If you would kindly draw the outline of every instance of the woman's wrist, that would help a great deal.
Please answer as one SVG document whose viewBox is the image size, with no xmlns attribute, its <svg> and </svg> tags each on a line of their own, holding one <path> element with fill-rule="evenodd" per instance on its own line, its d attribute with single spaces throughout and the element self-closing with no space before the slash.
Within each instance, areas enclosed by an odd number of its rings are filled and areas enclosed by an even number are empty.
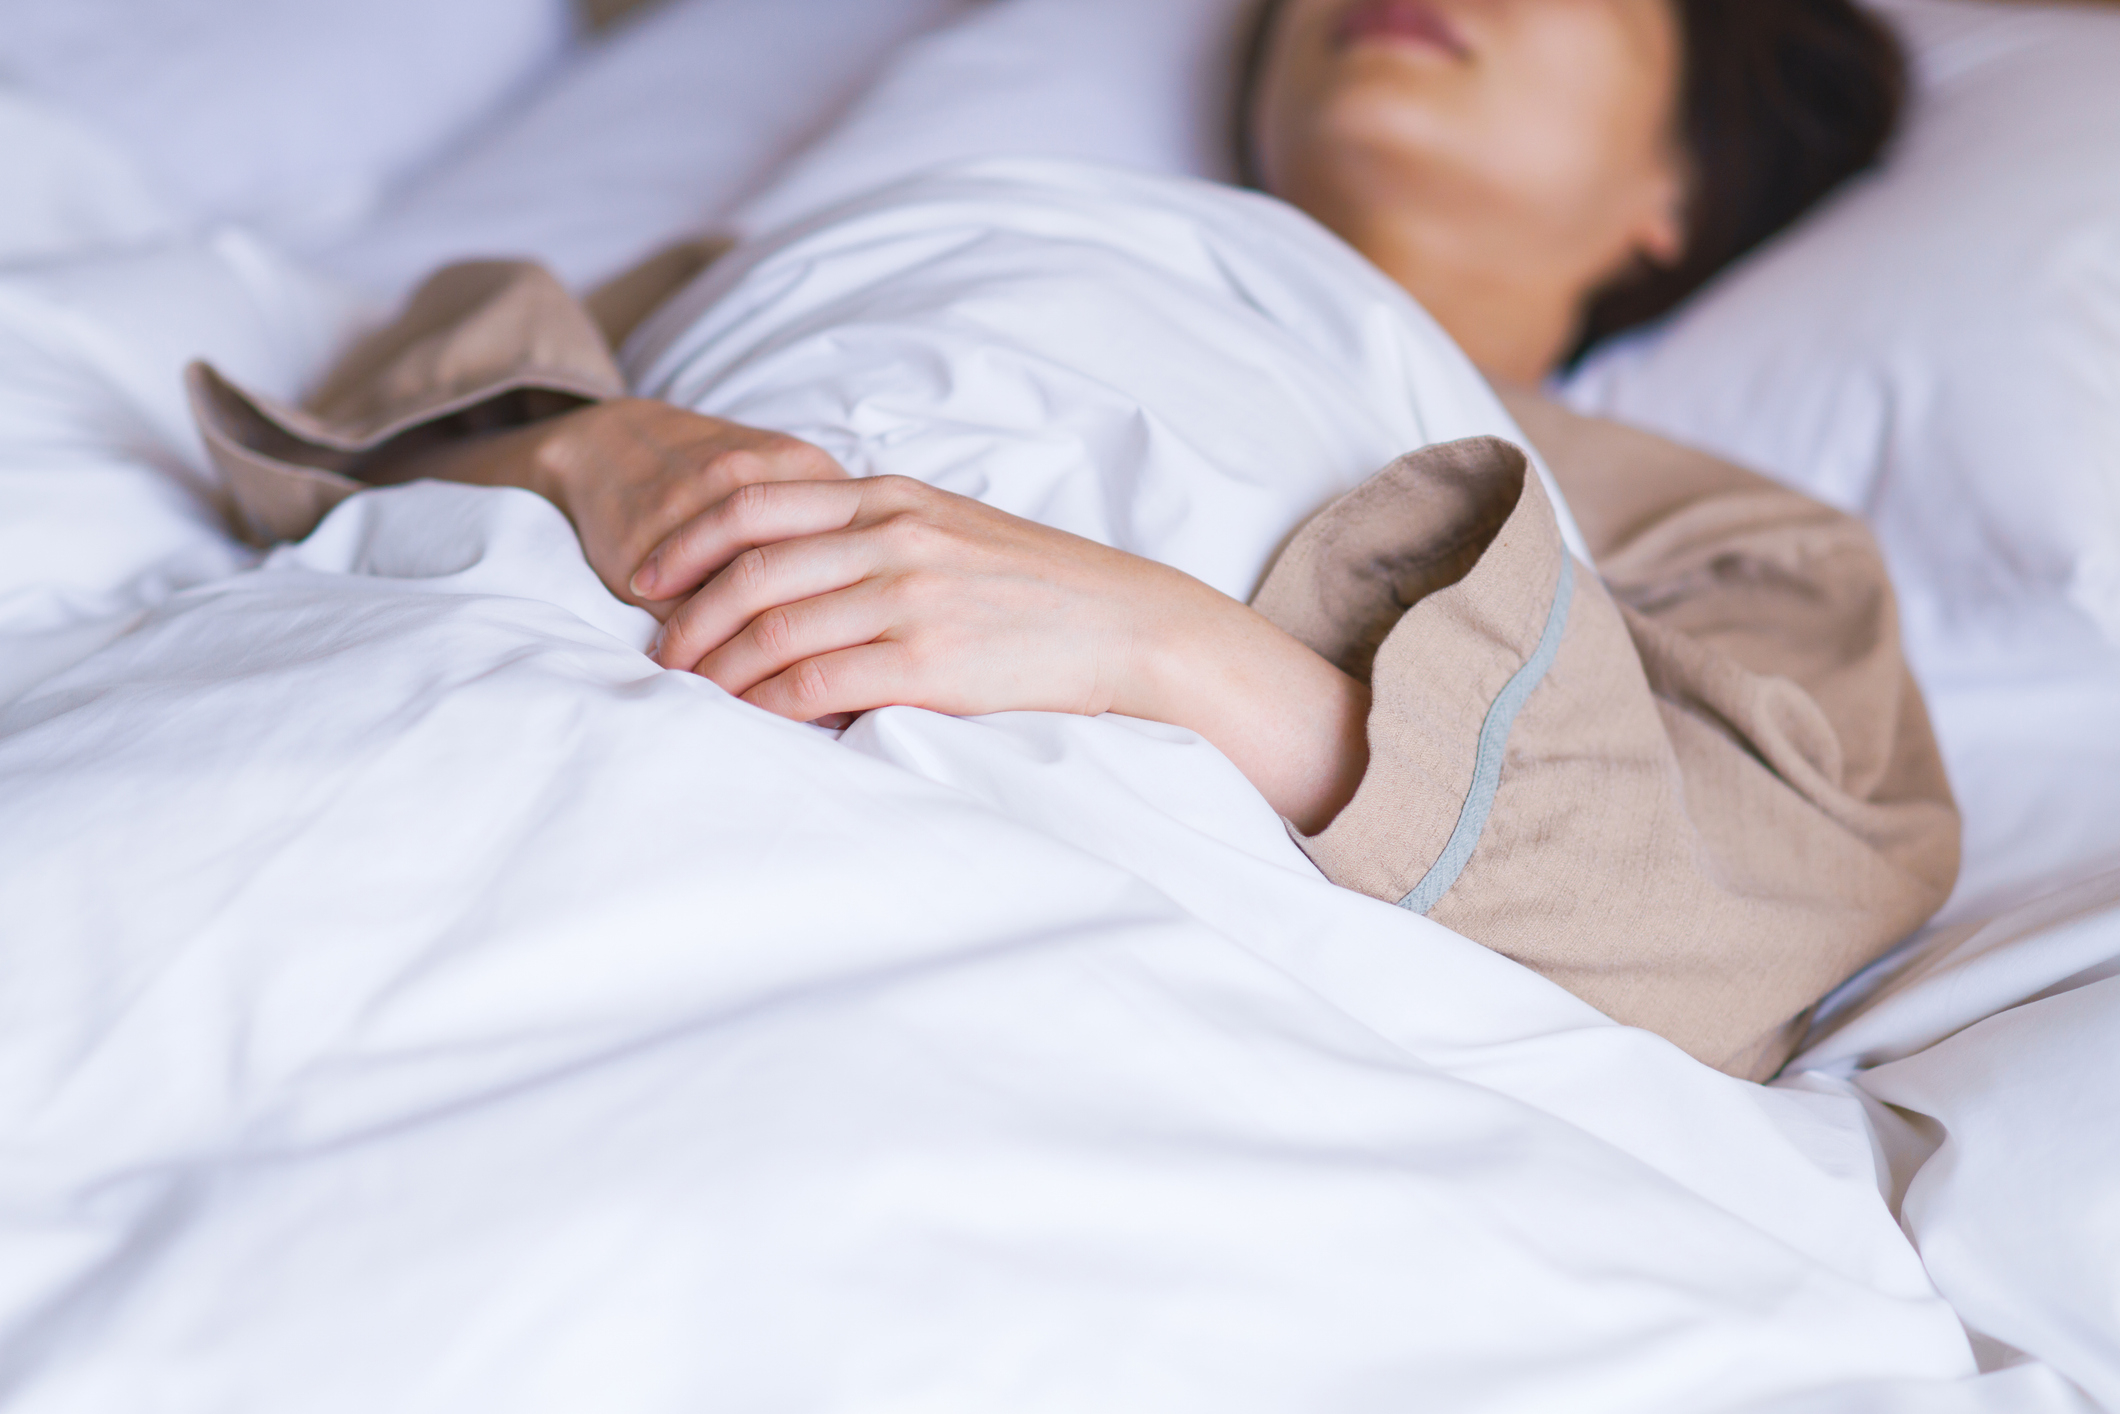
<svg viewBox="0 0 2120 1414">
<path fill-rule="evenodd" d="M 1321 832 L 1352 798 L 1367 768 L 1369 689 L 1243 604 L 1188 579 L 1190 592 L 1172 597 L 1143 612 L 1136 626 L 1131 666 L 1111 711 L 1186 727 L 1214 744 L 1246 775 L 1276 809 L 1306 835 Z"/>
<path fill-rule="evenodd" d="M 437 480 L 488 486 L 511 486 L 536 492 L 567 512 L 567 488 L 562 473 L 568 460 L 557 451 L 568 420 L 574 413 L 514 427 L 437 440 L 416 448 L 393 448 L 361 465 L 360 475 L 372 485 L 392 485 L 421 480 Z"/>
</svg>

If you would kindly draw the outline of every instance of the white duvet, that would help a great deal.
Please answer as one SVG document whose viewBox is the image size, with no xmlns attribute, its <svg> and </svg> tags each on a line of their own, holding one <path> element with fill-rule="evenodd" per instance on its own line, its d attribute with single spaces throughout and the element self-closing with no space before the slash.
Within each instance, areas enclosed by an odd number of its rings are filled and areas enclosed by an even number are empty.
<svg viewBox="0 0 2120 1414">
<path fill-rule="evenodd" d="M 258 385 L 292 390 L 359 313 L 239 237 L 192 250 L 0 281 L 0 1407 L 13 1411 L 844 1410 L 2061 1411 L 2120 1405 L 2106 1156 L 2120 888 L 2015 925 L 2045 961 L 1980 973 L 1983 941 L 1877 995 L 1781 1089 L 1730 1081 L 1435 924 L 1324 883 L 1240 774 L 1186 732 L 1118 719 L 873 712 L 840 738 L 773 719 L 640 655 L 650 622 L 605 594 L 555 511 L 527 493 L 422 485 L 364 494 L 262 564 L 221 537 L 174 389 L 177 361 L 203 350 Z M 1047 169 L 981 169 L 902 191 L 753 250 L 628 350 L 642 388 L 817 438 L 857 470 L 917 473 L 1170 560 L 1240 594 L 1307 510 L 1413 443 L 1508 426 L 1446 341 L 1391 289 L 1309 227 L 1202 188 Z M 2041 1044 L 1949 1061 L 2042 1014 Z M 2027 1142 L 2061 1156 L 2030 1191 L 2008 1187 Z M 2028 1194 L 2052 1218 L 2015 1231 L 1995 1215 Z"/>
</svg>

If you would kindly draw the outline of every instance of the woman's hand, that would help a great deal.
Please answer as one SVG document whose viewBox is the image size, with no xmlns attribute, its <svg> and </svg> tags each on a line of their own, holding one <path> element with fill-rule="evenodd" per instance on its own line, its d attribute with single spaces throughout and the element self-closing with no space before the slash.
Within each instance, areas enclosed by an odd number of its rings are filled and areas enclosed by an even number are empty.
<svg viewBox="0 0 2120 1414">
<path fill-rule="evenodd" d="M 680 528 L 746 487 L 779 482 L 844 482 L 847 474 L 828 453 L 796 438 L 724 421 L 655 400 L 625 399 L 594 405 L 551 423 L 538 446 L 536 462 L 543 484 L 536 488 L 555 502 L 576 526 L 589 562 L 616 594 L 667 618 L 678 595 L 642 596 L 632 591 L 637 571 L 652 550 Z"/>
<path fill-rule="evenodd" d="M 614 594 L 665 618 L 675 603 L 642 598 L 628 589 L 645 557 L 659 542 L 742 487 L 766 482 L 843 480 L 846 472 L 824 451 L 795 438 L 736 424 L 649 399 L 618 399 L 486 436 L 455 441 L 363 470 L 376 483 L 430 478 L 529 489 L 551 500 L 574 523 L 589 563 Z"/>
<path fill-rule="evenodd" d="M 660 604 L 691 595 L 668 619 L 653 655 L 665 667 L 698 672 L 747 701 L 796 720 L 832 719 L 887 705 L 912 705 L 962 716 L 1009 710 L 1117 713 L 1189 727 L 1219 746 L 1283 814 L 1314 833 L 1350 798 L 1366 766 L 1367 689 L 1247 608 L 1178 571 L 900 477 L 802 482 L 755 477 L 717 500 L 658 544 L 628 586 L 637 601 Z"/>
<path fill-rule="evenodd" d="M 647 558 L 631 588 L 656 601 L 697 590 L 668 620 L 654 655 L 666 667 L 697 672 L 766 709 L 804 721 L 899 702 L 964 716 L 1006 710 L 1048 710 L 1091 715 L 1146 707 L 1148 659 L 1218 597 L 1175 571 L 902 477 L 848 482 L 756 484 L 740 489 L 682 528 Z"/>
</svg>

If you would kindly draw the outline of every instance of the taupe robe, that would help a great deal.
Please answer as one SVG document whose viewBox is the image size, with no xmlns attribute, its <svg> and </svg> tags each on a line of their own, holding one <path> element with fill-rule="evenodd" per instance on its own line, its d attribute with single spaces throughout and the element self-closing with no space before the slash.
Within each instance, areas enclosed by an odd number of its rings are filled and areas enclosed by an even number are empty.
<svg viewBox="0 0 2120 1414">
<path fill-rule="evenodd" d="M 1711 1066 L 1762 1079 L 1787 1061 L 1817 1000 L 1926 919 L 1945 899 L 1958 871 L 1959 821 L 1921 697 L 1901 654 L 1895 602 L 1877 547 L 1857 520 L 1694 450 L 1512 392 L 1511 412 L 1548 461 L 1584 528 L 1595 571 L 1565 551 L 1550 502 L 1519 447 L 1491 438 L 1425 448 L 1402 458 L 1320 513 L 1291 540 L 1253 602 L 1265 616 L 1373 688 L 1368 769 L 1353 800 L 1326 829 L 1297 841 L 1332 881 L 1428 916 L 1550 977 L 1619 1021 L 1656 1031 Z M 713 253 L 704 246 L 667 255 L 581 304 L 536 266 L 498 261 L 450 267 L 421 289 L 400 319 L 355 350 L 303 409 L 273 405 L 196 364 L 189 375 L 195 412 L 251 536 L 263 541 L 300 537 L 360 483 L 358 465 L 373 450 L 522 423 L 627 392 L 610 350 L 619 335 Z"/>
</svg>

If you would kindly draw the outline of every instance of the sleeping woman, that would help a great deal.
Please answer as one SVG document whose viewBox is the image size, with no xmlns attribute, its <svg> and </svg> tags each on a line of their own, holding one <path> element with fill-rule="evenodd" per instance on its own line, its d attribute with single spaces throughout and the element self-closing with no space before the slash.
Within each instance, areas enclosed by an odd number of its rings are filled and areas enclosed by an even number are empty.
<svg viewBox="0 0 2120 1414">
<path fill-rule="evenodd" d="M 1190 727 L 1249 777 L 1327 878 L 1451 926 L 1726 1072 L 1763 1079 L 1787 1061 L 1817 1000 L 1938 908 L 1957 873 L 1958 821 L 1921 699 L 1901 656 L 1892 594 L 1874 544 L 1850 518 L 1698 452 L 1569 413 L 1529 392 L 1593 343 L 1656 318 L 1876 158 L 1899 115 L 1903 74 L 1892 38 L 1846 0 L 1282 0 L 1263 15 L 1246 85 L 1244 140 L 1254 181 L 1309 222 L 1248 194 L 1180 189 L 1158 213 L 1197 211 L 1202 249 L 1246 222 L 1312 259 L 1338 306 L 1288 321 L 1355 325 L 1386 306 L 1361 280 L 1410 295 L 1503 394 L 1489 436 L 1407 435 L 1387 467 L 1274 523 L 1255 563 L 1221 574 L 1120 549 L 1126 537 L 1000 494 L 960 495 L 916 476 L 854 475 L 811 440 L 694 411 L 670 377 L 632 380 L 668 396 L 631 397 L 610 351 L 645 314 L 641 338 L 665 353 L 757 292 L 741 248 L 665 305 L 701 262 L 664 257 L 578 305 L 534 265 L 492 262 L 442 271 L 301 410 L 279 408 L 195 367 L 193 404 L 245 518 L 259 538 L 293 538 L 361 486 L 434 478 L 536 490 L 568 515 L 606 585 L 662 622 L 652 657 L 784 717 L 832 723 L 890 704 L 964 715 L 1016 710 L 1122 714 Z M 1366 344 L 1364 378 L 1432 326 L 1408 304 L 1403 344 Z M 1015 238 L 1080 248 L 1097 238 L 1026 220 Z M 1188 355 L 1209 371 L 1224 353 L 1204 331 Z M 957 304 L 978 293 L 975 262 L 956 271 Z M 1109 296 L 1080 274 L 1082 304 Z"/>
</svg>

